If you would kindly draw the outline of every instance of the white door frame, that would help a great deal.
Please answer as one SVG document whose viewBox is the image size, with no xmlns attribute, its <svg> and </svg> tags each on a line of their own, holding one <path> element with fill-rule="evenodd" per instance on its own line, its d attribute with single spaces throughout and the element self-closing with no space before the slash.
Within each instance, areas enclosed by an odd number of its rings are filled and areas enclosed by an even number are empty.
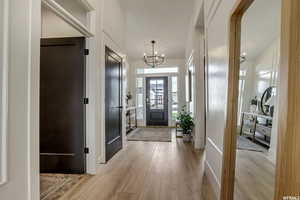
<svg viewBox="0 0 300 200">
<path fill-rule="evenodd" d="M 96 150 L 96 135 L 95 120 L 96 116 L 95 112 L 97 111 L 95 102 L 96 97 L 95 90 L 95 81 L 94 77 L 96 64 L 95 59 L 97 59 L 95 54 L 91 53 L 91 54 L 87 56 L 86 65 L 86 96 L 90 99 L 89 103 L 86 108 L 86 147 L 89 148 L 89 153 L 86 158 L 86 167 L 87 173 L 92 174 L 96 174 L 97 165 Z M 75 3 L 79 3 L 81 7 L 85 9 L 87 14 L 87 25 L 83 24 L 74 16 L 55 1 L 53 0 L 42 0 L 42 4 L 48 8 L 59 17 L 64 21 L 82 34 L 86 39 L 86 48 L 90 49 L 92 52 L 96 52 L 95 40 L 96 18 L 96 12 L 94 7 L 86 0 L 79 0 Z"/>
<path fill-rule="evenodd" d="M 4 78 L 6 75 L 7 91 L 8 89 L 7 97 L 8 101 L 7 108 L 8 115 L 7 126 L 7 144 L 5 145 L 5 157 L 9 158 L 3 166 L 7 165 L 7 176 L 2 179 L 2 183 L 6 182 L 8 184 L 2 184 L 0 190 L 0 196 L 4 199 L 13 199 L 36 200 L 40 200 L 39 187 L 39 71 L 40 61 L 39 57 L 40 53 L 41 17 L 41 0 L 2 0 L 0 9 L 1 17 L 7 24 L 3 26 L 0 21 L 0 29 L 4 28 L 6 36 L 0 35 L 1 45 L 1 61 L 2 69 L 6 65 L 8 72 L 4 73 Z M 3 46 L 4 37 L 6 40 Z"/>
<path fill-rule="evenodd" d="M 103 38 L 101 42 L 101 59 L 100 57 L 101 62 L 99 82 L 100 88 L 99 88 L 101 92 L 99 101 L 100 105 L 100 126 L 101 124 L 100 133 L 100 157 L 96 159 L 98 164 L 105 164 L 106 162 L 106 152 L 105 119 L 105 48 L 107 47 L 109 48 L 116 53 L 122 58 L 122 88 L 122 103 L 123 107 L 122 112 L 122 141 L 123 143 L 122 148 L 123 148 L 127 145 L 126 128 L 126 105 L 125 96 L 127 88 L 126 87 L 127 83 L 126 82 L 126 72 L 128 69 L 128 63 L 126 55 L 120 46 L 111 38 L 109 34 L 104 31 L 101 33 L 103 34 Z"/>
<path fill-rule="evenodd" d="M 54 0 L 42 0 L 42 4 L 48 8 L 64 21 L 82 34 L 87 38 L 93 37 L 94 36 L 93 29 L 90 27 L 92 26 L 87 26 L 81 23 L 78 19 L 65 9 L 59 4 Z M 81 0 L 76 2 L 80 2 L 81 7 L 82 7 L 85 9 L 90 9 L 86 11 L 88 16 L 94 12 L 93 6 L 89 4 L 89 2 L 85 0 Z M 91 21 L 88 23 L 90 24 L 92 22 Z M 87 19 L 89 20 L 91 20 L 92 19 Z"/>
<path fill-rule="evenodd" d="M 171 88 L 172 90 L 172 85 L 171 78 L 175 76 L 177 77 L 177 92 L 178 94 L 179 86 L 178 82 L 179 80 L 179 73 L 159 73 L 155 74 L 136 74 L 136 78 L 143 78 L 143 84 L 144 88 L 143 93 L 143 99 L 144 103 L 143 110 L 143 117 L 142 126 L 146 126 L 146 78 L 149 77 L 168 77 L 168 126 L 170 127 L 176 125 L 173 123 L 172 116 L 172 99 L 171 92 L 172 94 Z M 178 112 L 180 111 L 178 106 Z M 134 98 L 136 98 L 136 93 L 135 96 Z M 136 85 L 135 83 L 135 87 L 136 89 Z M 177 66 L 179 70 L 179 68 L 177 65 L 176 68 Z"/>
<path fill-rule="evenodd" d="M 0 74 L 2 75 L 0 78 L 0 185 L 6 184 L 7 180 L 7 128 L 8 106 L 8 98 L 7 94 L 8 88 L 8 50 L 9 52 L 8 45 L 8 33 L 9 29 L 8 22 L 8 0 L 3 0 L 0 4 L 0 9 L 1 7 L 0 13 L 2 14 L 0 24 Z"/>
</svg>

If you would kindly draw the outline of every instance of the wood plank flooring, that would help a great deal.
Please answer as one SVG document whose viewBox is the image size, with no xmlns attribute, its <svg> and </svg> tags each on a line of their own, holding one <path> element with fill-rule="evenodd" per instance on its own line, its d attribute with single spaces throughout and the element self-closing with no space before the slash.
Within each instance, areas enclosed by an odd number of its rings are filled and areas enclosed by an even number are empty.
<svg viewBox="0 0 300 200">
<path fill-rule="evenodd" d="M 275 184 L 275 168 L 274 164 L 269 161 L 264 153 L 250 151 L 238 150 L 237 153 L 236 171 L 235 178 L 235 183 L 234 200 L 269 200 L 273 199 L 274 190 Z M 218 199 L 215 195 L 212 187 L 216 187 L 212 185 L 211 186 L 205 175 L 203 181 L 203 200 L 214 200 Z"/>
<path fill-rule="evenodd" d="M 249 151 L 244 151 L 238 150 L 237 153 L 236 171 L 235 182 L 235 200 L 269 200 L 273 199 L 274 190 L 275 186 L 275 167 L 273 163 L 269 161 L 264 153 Z"/>
<path fill-rule="evenodd" d="M 172 142 L 128 142 L 127 146 L 105 165 L 101 165 L 97 174 L 88 180 L 83 184 L 74 188 L 63 196 L 60 200 L 203 200 L 213 200 L 218 199 L 214 196 L 212 186 L 203 177 L 204 171 L 204 152 L 193 150 L 192 145 L 183 143 L 181 139 L 176 138 L 173 133 Z M 237 157 L 236 181 L 235 190 L 235 200 L 259 200 L 272 199 L 272 195 L 274 190 L 274 165 L 261 153 L 246 151 L 237 151 Z"/>
<path fill-rule="evenodd" d="M 203 162 L 203 152 L 193 150 L 192 145 L 183 143 L 181 139 L 176 139 L 173 133 L 172 143 L 168 142 L 128 142 L 128 145 L 111 160 L 107 164 L 100 167 L 97 174 L 84 184 L 75 188 L 64 195 L 60 200 L 202 200 L 201 195 L 203 171 L 204 167 Z"/>
</svg>

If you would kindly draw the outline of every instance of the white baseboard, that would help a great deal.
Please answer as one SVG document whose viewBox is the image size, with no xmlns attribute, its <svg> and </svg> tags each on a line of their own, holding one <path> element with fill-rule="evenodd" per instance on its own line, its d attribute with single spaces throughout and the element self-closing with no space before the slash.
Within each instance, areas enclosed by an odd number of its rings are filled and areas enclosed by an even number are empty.
<svg viewBox="0 0 300 200">
<path fill-rule="evenodd" d="M 215 200 L 218 200 L 220 195 L 221 186 L 217 178 L 217 177 L 211 167 L 207 161 L 205 161 L 205 174 L 208 180 L 209 184 L 211 184 L 213 189 L 214 195 L 215 197 L 219 197 Z"/>
</svg>

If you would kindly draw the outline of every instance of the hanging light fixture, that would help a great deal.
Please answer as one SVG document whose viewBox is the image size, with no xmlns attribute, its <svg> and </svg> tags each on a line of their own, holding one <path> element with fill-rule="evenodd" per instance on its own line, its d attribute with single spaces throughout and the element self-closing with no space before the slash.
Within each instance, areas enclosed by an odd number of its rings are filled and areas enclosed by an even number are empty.
<svg viewBox="0 0 300 200">
<path fill-rule="evenodd" d="M 152 55 L 146 55 L 148 54 L 144 53 L 144 61 L 147 65 L 152 67 L 153 68 L 157 67 L 159 65 L 163 64 L 165 61 L 165 56 L 164 54 L 158 55 L 158 53 L 159 52 L 155 51 L 155 47 L 156 41 L 152 40 L 154 41 L 151 41 L 152 47 Z"/>
</svg>

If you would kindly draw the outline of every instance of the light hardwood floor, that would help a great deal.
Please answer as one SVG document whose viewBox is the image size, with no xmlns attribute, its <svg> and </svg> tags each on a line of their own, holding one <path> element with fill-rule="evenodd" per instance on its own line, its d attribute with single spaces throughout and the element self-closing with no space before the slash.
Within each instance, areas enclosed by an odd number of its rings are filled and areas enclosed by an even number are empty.
<svg viewBox="0 0 300 200">
<path fill-rule="evenodd" d="M 105 165 L 101 165 L 97 174 L 82 184 L 74 188 L 63 196 L 60 200 L 203 200 L 213 200 L 218 199 L 214 196 L 212 187 L 204 176 L 204 156 L 202 151 L 195 151 L 190 144 L 183 143 L 181 139 L 176 139 L 173 133 L 172 143 L 166 142 L 128 142 L 127 146 Z M 259 200 L 272 199 L 272 195 L 274 190 L 274 165 L 268 160 L 264 154 L 250 151 L 237 151 L 237 163 L 235 187 L 235 200 Z"/>
<path fill-rule="evenodd" d="M 275 184 L 275 167 L 273 163 L 269 161 L 264 153 L 250 151 L 238 150 L 237 152 L 235 181 L 234 200 L 271 200 L 273 196 L 274 192 Z M 216 200 L 217 198 L 214 194 L 212 187 L 204 175 L 203 184 L 203 192 L 204 200 Z"/>
<path fill-rule="evenodd" d="M 173 136 L 172 143 L 164 142 L 128 142 L 128 146 L 120 152 L 107 164 L 100 167 L 97 174 L 85 183 L 70 191 L 60 199 L 62 200 L 202 200 L 201 196 L 203 169 L 203 152 L 194 150 L 190 144 L 184 144 L 181 139 L 177 139 Z"/>
<path fill-rule="evenodd" d="M 235 200 L 269 200 L 273 199 L 274 190 L 275 186 L 275 167 L 273 163 L 269 161 L 264 153 L 249 151 L 238 150 L 237 153 L 236 167 L 235 184 L 235 193 L 234 191 Z"/>
</svg>

